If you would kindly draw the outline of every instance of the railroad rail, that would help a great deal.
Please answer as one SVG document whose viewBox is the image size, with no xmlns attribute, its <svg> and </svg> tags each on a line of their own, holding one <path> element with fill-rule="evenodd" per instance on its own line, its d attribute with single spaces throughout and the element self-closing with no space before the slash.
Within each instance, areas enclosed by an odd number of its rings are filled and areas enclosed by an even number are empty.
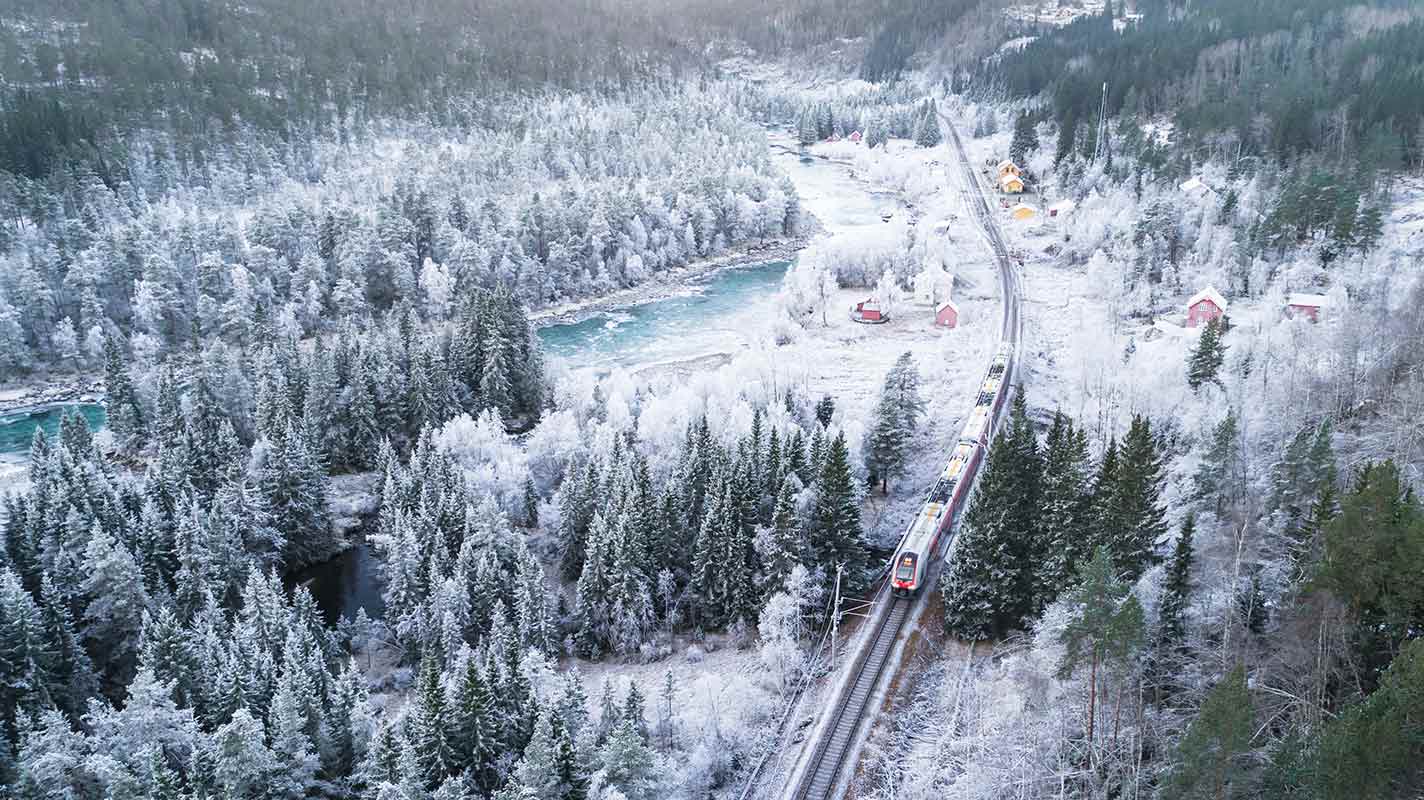
<svg viewBox="0 0 1424 800">
<path fill-rule="evenodd" d="M 824 722 L 817 726 L 817 734 L 809 745 L 804 765 L 794 776 L 789 800 L 829 800 L 838 796 L 844 770 L 853 759 L 859 732 L 866 718 L 875 714 L 870 704 L 886 674 L 892 670 L 892 653 L 910 611 L 920 605 L 917 596 L 901 597 L 889 591 L 888 582 L 874 597 L 870 629 L 847 668 L 848 678 L 842 681 L 825 712 Z M 1000 344 L 1011 346 L 1014 354 L 1003 380 L 1007 392 L 1017 365 L 1021 325 L 1019 306 L 1021 292 L 1016 265 L 1005 246 L 989 201 L 953 123 L 941 115 L 959 160 L 962 177 L 961 196 L 966 207 L 974 214 L 993 254 L 999 271 L 1003 303 Z M 954 538 L 948 536 L 939 549 L 947 552 Z"/>
</svg>

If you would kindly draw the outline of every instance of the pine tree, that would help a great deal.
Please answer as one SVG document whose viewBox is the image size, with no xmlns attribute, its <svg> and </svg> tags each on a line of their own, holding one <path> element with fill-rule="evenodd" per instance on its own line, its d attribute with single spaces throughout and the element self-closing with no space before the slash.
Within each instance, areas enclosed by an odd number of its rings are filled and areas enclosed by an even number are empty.
<svg viewBox="0 0 1424 800">
<path fill-rule="evenodd" d="M 1087 735 L 1090 746 L 1094 740 L 1094 735 L 1100 667 L 1127 660 L 1140 643 L 1143 633 L 1143 610 L 1135 597 L 1131 595 L 1129 584 L 1116 575 L 1110 554 L 1106 549 L 1099 548 L 1080 571 L 1078 584 L 1068 599 L 1073 614 L 1059 637 L 1066 650 L 1058 671 L 1060 679 L 1071 677 L 1086 659 L 1090 665 Z"/>
<path fill-rule="evenodd" d="M 833 580 L 839 566 L 843 568 L 843 594 L 852 595 L 863 587 L 869 554 L 865 544 L 857 495 L 848 459 L 848 451 L 843 433 L 838 433 L 827 450 L 817 484 L 816 498 L 807 534 L 808 549 L 815 564 L 829 580 Z"/>
<path fill-rule="evenodd" d="M 1023 391 L 1016 391 L 1007 426 L 995 436 L 972 503 L 963 520 L 963 538 L 944 586 L 947 631 L 966 639 L 996 638 L 1015 628 L 1042 607 L 1042 586 L 1047 579 L 1039 571 L 1050 566 L 1051 544 L 1042 540 L 1039 505 L 1043 480 L 1043 461 L 1028 416 Z"/>
<path fill-rule="evenodd" d="M 149 600 L 139 567 L 131 552 L 111 534 L 95 523 L 84 555 L 83 570 L 84 574 L 83 595 L 89 599 L 84 611 L 85 627 L 84 635 L 92 651 L 106 654 L 106 678 L 122 686 L 136 664 L 144 616 Z"/>
<path fill-rule="evenodd" d="M 962 521 L 954 557 L 941 583 L 945 609 L 945 628 L 950 635 L 972 641 L 999 638 L 1020 625 L 1032 599 L 1023 595 L 1020 580 L 1024 568 L 1019 549 L 1021 543 L 1012 542 L 1008 510 L 1014 507 L 1016 470 L 1014 449 L 1010 446 L 1006 431 L 1000 431 L 993 440 L 971 504 Z"/>
<path fill-rule="evenodd" d="M 105 340 L 104 352 L 106 401 L 106 424 L 114 438 L 115 443 L 124 454 L 135 455 L 142 447 L 146 439 L 146 418 L 133 385 L 128 365 L 118 342 L 111 337 Z"/>
<path fill-rule="evenodd" d="M 625 719 L 619 724 L 602 749 L 599 756 L 601 768 L 599 775 L 600 785 L 620 791 L 628 800 L 652 800 L 657 786 L 654 768 L 654 753 L 648 747 L 633 720 Z"/>
<path fill-rule="evenodd" d="M 1223 330 L 1220 320 L 1215 318 L 1207 321 L 1203 328 L 1196 344 L 1189 354 L 1187 368 L 1187 383 L 1194 392 L 1204 384 L 1217 382 L 1220 369 L 1224 363 L 1226 346 L 1222 339 Z"/>
<path fill-rule="evenodd" d="M 514 769 L 511 781 L 521 792 L 520 796 L 534 800 L 563 800 L 563 790 L 558 768 L 558 743 L 553 729 L 552 712 L 547 710 L 540 714 L 535 726 L 533 736 Z"/>
<path fill-rule="evenodd" d="M 910 353 L 905 352 L 887 373 L 874 414 L 874 421 L 866 436 L 865 450 L 868 468 L 881 479 L 883 493 L 888 491 L 888 479 L 903 471 L 907 444 L 914 432 L 925 406 L 919 395 L 919 375 Z"/>
<path fill-rule="evenodd" d="M 1194 556 L 1193 543 L 1195 524 L 1194 517 L 1189 513 L 1182 524 L 1173 552 L 1168 562 L 1159 606 L 1158 647 L 1164 650 L 1182 650 L 1186 639 L 1186 627 L 1185 612 L 1190 600 Z"/>
<path fill-rule="evenodd" d="M 621 716 L 624 721 L 632 720 L 636 729 L 646 744 L 649 739 L 649 733 L 646 721 L 643 696 L 637 687 L 636 682 L 630 681 L 628 690 Z"/>
<path fill-rule="evenodd" d="M 920 115 L 914 133 L 915 144 L 920 147 L 935 147 L 942 143 L 942 134 L 938 115 L 934 100 L 930 99 L 921 109 Z"/>
<path fill-rule="evenodd" d="M 1195 496 L 1199 500 L 1211 502 L 1215 512 L 1219 515 L 1225 510 L 1228 500 L 1244 489 L 1240 485 L 1241 477 L 1238 473 L 1240 462 L 1237 421 L 1233 410 L 1228 409 L 1228 413 L 1214 428 L 1210 448 L 1201 461 L 1193 479 Z"/>
<path fill-rule="evenodd" d="M 1166 531 L 1165 508 L 1160 501 L 1166 478 L 1165 469 L 1147 419 L 1139 415 L 1134 418 L 1120 449 L 1105 456 L 1095 491 L 1095 501 L 1099 542 L 1110 549 L 1118 574 L 1134 581 L 1156 558 L 1156 542 Z"/>
<path fill-rule="evenodd" d="M 1042 490 L 1039 521 L 1043 552 L 1037 572 L 1037 594 L 1042 604 L 1051 603 L 1068 583 L 1090 551 L 1086 549 L 1090 521 L 1089 462 L 1086 433 L 1062 413 L 1056 411 L 1044 444 Z"/>
<path fill-rule="evenodd" d="M 427 655 L 422 662 L 413 707 L 406 717 L 406 735 L 407 747 L 412 753 L 424 785 L 428 789 L 436 787 L 452 773 L 452 765 L 456 759 L 449 740 L 450 720 L 444 691 L 441 685 L 440 661 L 432 655 Z"/>
<path fill-rule="evenodd" d="M 1255 730 L 1251 698 L 1248 690 L 1244 666 L 1238 665 L 1213 688 L 1177 746 L 1176 766 L 1165 782 L 1163 797 L 1172 800 L 1242 797 L 1249 796 L 1249 787 L 1243 785 L 1252 767 L 1244 757 L 1249 753 Z"/>
<path fill-rule="evenodd" d="M 1025 164 L 1027 156 L 1038 148 L 1039 144 L 1034 122 L 1028 115 L 1021 113 L 1016 119 L 1010 146 L 1009 157 L 1015 164 Z"/>
<path fill-rule="evenodd" d="M 453 772 L 468 775 L 478 786 L 488 789 L 494 784 L 493 764 L 494 760 L 493 731 L 490 718 L 491 702 L 479 658 L 472 652 L 466 649 L 458 663 L 462 664 L 450 703 L 448 742 L 451 752 L 451 768 Z"/>
</svg>

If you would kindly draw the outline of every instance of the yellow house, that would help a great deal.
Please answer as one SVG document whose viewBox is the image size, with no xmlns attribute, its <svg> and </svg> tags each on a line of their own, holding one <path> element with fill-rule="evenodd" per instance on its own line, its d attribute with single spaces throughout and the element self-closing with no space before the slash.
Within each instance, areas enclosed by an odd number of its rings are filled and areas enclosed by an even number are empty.
<svg viewBox="0 0 1424 800">
<path fill-rule="evenodd" d="M 1017 176 L 1022 174 L 1020 167 L 1009 159 L 1005 159 L 998 163 L 996 168 L 998 173 L 1001 177 L 1010 174 Z"/>
<path fill-rule="evenodd" d="M 1023 192 L 1025 187 L 1023 181 L 1018 175 L 1011 173 L 1002 174 L 999 180 L 999 185 L 1000 191 L 1006 194 L 1018 194 Z"/>
<path fill-rule="evenodd" d="M 1017 220 L 1024 220 L 1032 218 L 1038 215 L 1038 209 L 1034 206 L 1024 203 L 1018 203 L 1011 208 L 1009 213 L 1012 219 Z"/>
</svg>

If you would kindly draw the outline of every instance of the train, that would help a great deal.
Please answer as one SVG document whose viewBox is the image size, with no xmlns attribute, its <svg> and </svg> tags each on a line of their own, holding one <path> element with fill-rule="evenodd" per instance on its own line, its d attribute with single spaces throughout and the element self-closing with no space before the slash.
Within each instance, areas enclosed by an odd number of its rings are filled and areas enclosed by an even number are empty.
<svg viewBox="0 0 1424 800">
<path fill-rule="evenodd" d="M 1004 344 L 996 353 L 979 387 L 975 403 L 946 465 L 901 541 L 892 561 L 891 580 L 892 591 L 899 596 L 913 596 L 924 586 L 927 572 L 958 517 L 966 506 L 978 470 L 987 452 L 1008 393 L 1013 357 L 1012 345 Z"/>
</svg>

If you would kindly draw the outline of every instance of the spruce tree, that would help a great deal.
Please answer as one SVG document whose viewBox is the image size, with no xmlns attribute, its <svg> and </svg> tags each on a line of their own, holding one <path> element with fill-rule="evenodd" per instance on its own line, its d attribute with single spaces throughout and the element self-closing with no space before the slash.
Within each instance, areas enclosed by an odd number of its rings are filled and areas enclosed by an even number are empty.
<svg viewBox="0 0 1424 800">
<path fill-rule="evenodd" d="M 1131 593 L 1129 584 L 1117 575 L 1109 551 L 1100 547 L 1080 569 L 1077 586 L 1068 597 L 1071 615 L 1059 638 L 1066 650 L 1058 671 L 1060 679 L 1071 677 L 1086 659 L 1090 666 L 1087 735 L 1090 746 L 1094 740 L 1099 674 L 1103 667 L 1119 666 L 1129 658 L 1141 642 L 1144 627 L 1142 607 Z"/>
<path fill-rule="evenodd" d="M 1010 146 L 1009 157 L 1014 163 L 1021 165 L 1025 164 L 1027 156 L 1038 148 L 1039 144 L 1034 122 L 1028 115 L 1021 113 L 1016 119 Z"/>
<path fill-rule="evenodd" d="M 828 580 L 834 580 L 838 567 L 844 567 L 843 594 L 852 596 L 864 586 L 869 555 L 865 544 L 857 495 L 849 463 L 848 451 L 843 433 L 838 433 L 827 449 L 817 485 L 816 501 L 811 516 L 807 539 L 811 557 Z"/>
<path fill-rule="evenodd" d="M 1171 557 L 1168 562 L 1159 606 L 1158 647 L 1168 651 L 1181 651 L 1186 641 L 1186 627 L 1185 612 L 1190 600 L 1194 556 L 1193 543 L 1195 524 L 1194 516 L 1189 513 L 1183 522 Z"/>
<path fill-rule="evenodd" d="M 1090 551 L 1086 550 L 1090 521 L 1089 462 L 1086 433 L 1062 413 L 1056 411 L 1044 444 L 1039 524 L 1043 552 L 1036 572 L 1037 594 L 1042 605 L 1051 603 L 1068 583 Z"/>
<path fill-rule="evenodd" d="M 447 709 L 445 693 L 441 685 L 440 661 L 432 655 L 427 655 L 422 662 L 412 707 L 406 718 L 406 743 L 412 752 L 425 788 L 435 788 L 451 774 L 456 757 L 450 742 L 450 716 Z"/>
<path fill-rule="evenodd" d="M 1160 501 L 1166 478 L 1164 465 L 1147 419 L 1139 415 L 1134 418 L 1119 452 L 1115 453 L 1111 465 L 1106 455 L 1095 490 L 1100 542 L 1111 550 L 1117 573 L 1134 582 L 1156 558 L 1156 542 L 1166 531 L 1165 508 Z"/>
<path fill-rule="evenodd" d="M 1021 578 L 1025 570 L 1022 541 L 1013 541 L 1014 529 L 1011 520 L 1015 509 L 1018 473 L 1017 455 L 1008 438 L 1008 430 L 1001 430 L 994 438 L 969 508 L 960 524 L 959 538 L 948 571 L 941 582 L 945 606 L 945 624 L 947 633 L 958 638 L 974 641 L 999 638 L 1020 625 L 1033 600 L 1025 594 Z"/>
<path fill-rule="evenodd" d="M 1207 383 L 1214 383 L 1218 381 L 1218 374 L 1224 362 L 1226 346 L 1222 340 L 1223 329 L 1219 319 L 1215 318 L 1207 321 L 1203 328 L 1196 344 L 1189 354 L 1187 368 L 1187 383 L 1194 392 Z"/>
<path fill-rule="evenodd" d="M 1224 798 L 1250 796 L 1245 782 L 1252 766 L 1245 757 L 1250 751 L 1255 729 L 1251 700 L 1244 667 L 1238 664 L 1226 677 L 1211 690 L 1177 746 L 1174 768 L 1165 781 L 1162 796 L 1168 800 L 1187 800 L 1191 798 Z"/>
<path fill-rule="evenodd" d="M 1224 512 L 1230 500 L 1245 490 L 1240 484 L 1242 477 L 1239 473 L 1240 461 L 1237 420 L 1233 410 L 1228 409 L 1227 415 L 1214 428 L 1209 450 L 1203 457 L 1193 478 L 1194 490 L 1197 499 L 1208 503 L 1218 515 Z"/>
</svg>

